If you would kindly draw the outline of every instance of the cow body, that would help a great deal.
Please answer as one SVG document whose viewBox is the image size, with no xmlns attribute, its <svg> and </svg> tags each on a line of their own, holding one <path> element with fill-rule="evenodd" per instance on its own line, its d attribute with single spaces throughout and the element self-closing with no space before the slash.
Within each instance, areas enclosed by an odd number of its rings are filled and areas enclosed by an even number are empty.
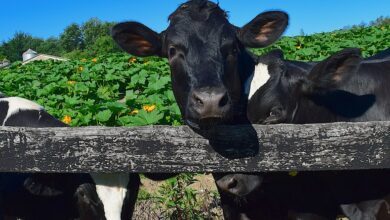
<svg viewBox="0 0 390 220">
<path fill-rule="evenodd" d="M 57 219 L 110 220 L 131 219 L 132 214 L 140 183 L 139 174 L 93 174 L 92 176 L 88 174 L 44 174 L 40 173 L 32 174 L 10 173 L 1 173 L 0 178 L 0 214 L 9 217 L 15 217 L 28 220 L 43 219 Z M 66 127 L 67 125 L 58 120 L 46 112 L 43 107 L 29 100 L 17 97 L 7 97 L 3 96 L 0 100 L 0 123 L 5 126 L 42 127 Z"/>
</svg>

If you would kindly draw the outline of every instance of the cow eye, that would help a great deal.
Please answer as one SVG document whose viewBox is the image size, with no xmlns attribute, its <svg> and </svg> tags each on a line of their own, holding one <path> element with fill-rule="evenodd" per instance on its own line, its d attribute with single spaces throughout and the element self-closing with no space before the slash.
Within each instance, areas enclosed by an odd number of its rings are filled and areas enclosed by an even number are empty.
<svg viewBox="0 0 390 220">
<path fill-rule="evenodd" d="M 169 58 L 171 58 L 176 55 L 177 50 L 176 49 L 174 46 L 170 46 L 168 50 L 168 54 Z"/>
<path fill-rule="evenodd" d="M 232 50 L 232 54 L 235 55 L 238 53 L 238 49 L 234 47 Z"/>
<path fill-rule="evenodd" d="M 269 114 L 270 117 L 281 116 L 282 114 L 282 109 L 279 107 L 278 107 L 271 109 L 271 110 Z"/>
</svg>

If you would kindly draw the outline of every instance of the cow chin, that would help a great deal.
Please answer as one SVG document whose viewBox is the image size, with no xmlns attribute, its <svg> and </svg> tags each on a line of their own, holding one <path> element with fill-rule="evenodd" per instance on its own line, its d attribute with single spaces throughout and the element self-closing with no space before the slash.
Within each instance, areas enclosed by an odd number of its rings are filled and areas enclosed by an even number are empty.
<svg viewBox="0 0 390 220">
<path fill-rule="evenodd" d="M 228 115 L 221 116 L 217 116 L 204 118 L 199 119 L 194 117 L 189 117 L 184 120 L 186 124 L 190 127 L 195 130 L 200 130 L 205 131 L 214 129 L 218 127 L 219 126 L 230 124 L 233 118 L 232 118 L 229 113 Z"/>
<path fill-rule="evenodd" d="M 185 121 L 187 125 L 196 130 L 210 130 L 218 126 L 219 125 L 223 125 L 224 123 L 224 119 L 221 117 L 209 117 L 211 118 L 197 119 L 186 119 Z"/>
</svg>

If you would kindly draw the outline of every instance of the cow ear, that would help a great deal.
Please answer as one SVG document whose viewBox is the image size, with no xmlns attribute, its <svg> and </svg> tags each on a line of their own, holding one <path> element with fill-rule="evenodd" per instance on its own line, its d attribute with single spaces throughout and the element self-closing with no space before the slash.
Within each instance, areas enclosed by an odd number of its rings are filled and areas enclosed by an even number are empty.
<svg viewBox="0 0 390 220">
<path fill-rule="evenodd" d="M 277 11 L 271 11 L 265 12 L 260 14 L 247 24 L 238 31 L 238 39 L 242 42 L 244 46 L 254 48 L 266 47 L 274 42 L 280 37 L 287 27 L 288 23 L 288 16 L 285 12 Z"/>
<path fill-rule="evenodd" d="M 319 90 L 324 90 L 335 89 L 339 87 L 346 81 L 354 74 L 358 71 L 362 59 L 360 50 L 355 48 L 349 48 L 341 51 L 331 56 L 330 57 L 314 66 L 310 72 L 302 88 L 304 92 L 308 93 L 315 92 Z"/>
<path fill-rule="evenodd" d="M 161 49 L 162 45 L 160 35 L 142 24 L 137 22 L 124 22 L 116 25 L 111 29 L 111 34 L 115 42 L 124 50 L 132 55 L 144 57 L 144 56 L 161 55 Z"/>
</svg>

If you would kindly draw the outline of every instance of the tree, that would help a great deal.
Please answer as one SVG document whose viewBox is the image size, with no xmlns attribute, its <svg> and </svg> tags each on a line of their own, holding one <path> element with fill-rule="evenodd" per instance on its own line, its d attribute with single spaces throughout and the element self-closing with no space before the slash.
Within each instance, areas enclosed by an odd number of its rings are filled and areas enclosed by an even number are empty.
<svg viewBox="0 0 390 220">
<path fill-rule="evenodd" d="M 38 52 L 47 54 L 59 56 L 63 54 L 63 49 L 62 47 L 59 39 L 54 37 L 50 37 L 41 44 L 37 49 Z"/>
<path fill-rule="evenodd" d="M 3 48 L 4 41 L 0 46 L 0 61 L 1 61 L 7 58 L 4 52 L 4 46 Z"/>
<path fill-rule="evenodd" d="M 34 38 L 30 35 L 22 32 L 17 32 L 12 39 L 7 42 L 3 42 L 2 49 L 3 53 L 9 60 L 13 62 L 18 60 L 22 60 L 22 56 L 23 52 L 24 52 L 30 48 L 36 51 L 39 46 L 45 41 L 39 38 Z"/>
<path fill-rule="evenodd" d="M 99 54 L 104 54 L 116 52 L 120 52 L 121 50 L 113 40 L 111 36 L 101 36 L 95 41 L 93 45 L 88 48 L 88 50 L 96 55 Z"/>
<path fill-rule="evenodd" d="M 389 25 L 390 23 L 390 17 L 387 17 L 381 16 L 379 17 L 375 20 L 371 22 L 370 23 L 371 26 L 376 26 Z"/>
<path fill-rule="evenodd" d="M 88 48 L 92 46 L 95 42 L 95 41 L 101 37 L 110 35 L 110 29 L 113 25 L 113 23 L 105 22 L 103 22 L 97 18 L 92 18 L 86 22 L 82 25 L 82 32 L 84 39 L 85 47 Z"/>
<path fill-rule="evenodd" d="M 62 47 L 66 52 L 70 52 L 74 50 L 76 50 L 83 49 L 84 45 L 83 39 L 82 32 L 79 25 L 74 23 L 65 28 L 64 32 L 61 34 L 60 38 L 60 42 Z"/>
</svg>

